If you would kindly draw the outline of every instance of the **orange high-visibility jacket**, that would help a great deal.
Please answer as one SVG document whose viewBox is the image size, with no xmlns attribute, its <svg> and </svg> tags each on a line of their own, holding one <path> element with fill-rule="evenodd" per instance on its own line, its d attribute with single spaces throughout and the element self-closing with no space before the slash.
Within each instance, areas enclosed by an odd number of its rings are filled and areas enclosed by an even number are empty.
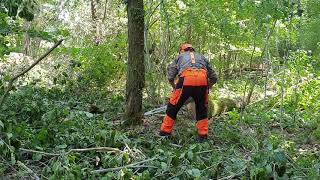
<svg viewBox="0 0 320 180">
<path fill-rule="evenodd" d="M 204 69 L 206 70 L 208 74 L 207 74 L 209 81 L 210 84 L 214 84 L 216 83 L 218 78 L 216 73 L 215 72 L 212 68 L 207 59 L 201 54 L 195 52 L 191 52 L 187 51 L 188 52 L 182 53 L 168 66 L 167 71 L 167 76 L 169 81 L 173 81 L 176 77 L 176 76 L 181 74 L 185 69 L 190 68 L 200 69 Z M 191 53 L 193 53 L 195 62 L 192 62 Z"/>
</svg>

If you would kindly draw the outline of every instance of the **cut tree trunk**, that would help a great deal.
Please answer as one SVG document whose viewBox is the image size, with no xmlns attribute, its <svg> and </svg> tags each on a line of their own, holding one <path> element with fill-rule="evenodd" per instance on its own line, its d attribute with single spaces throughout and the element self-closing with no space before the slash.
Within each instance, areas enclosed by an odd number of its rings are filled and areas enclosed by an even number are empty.
<svg viewBox="0 0 320 180">
<path fill-rule="evenodd" d="M 126 92 L 126 109 L 124 119 L 126 120 L 125 124 L 131 125 L 140 124 L 142 123 L 142 114 L 143 116 L 142 107 L 142 94 L 144 86 L 145 80 L 144 52 L 144 11 L 143 0 L 128 0 L 127 10 L 128 12 L 128 40 L 129 48 L 127 73 Z"/>
</svg>

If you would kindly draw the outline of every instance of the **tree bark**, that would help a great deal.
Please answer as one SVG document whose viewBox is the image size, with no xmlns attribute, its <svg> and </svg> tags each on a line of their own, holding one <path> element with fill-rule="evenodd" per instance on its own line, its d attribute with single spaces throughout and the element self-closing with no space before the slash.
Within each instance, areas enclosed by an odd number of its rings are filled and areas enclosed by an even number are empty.
<svg viewBox="0 0 320 180">
<path fill-rule="evenodd" d="M 142 109 L 142 92 L 144 87 L 145 77 L 144 54 L 144 11 L 143 0 L 128 0 L 127 10 L 128 16 L 128 42 L 129 46 L 128 59 L 127 75 L 126 90 L 126 109 L 124 119 L 126 120 L 124 124 L 134 125 L 139 124 L 143 121 L 141 119 L 143 114 Z"/>
</svg>

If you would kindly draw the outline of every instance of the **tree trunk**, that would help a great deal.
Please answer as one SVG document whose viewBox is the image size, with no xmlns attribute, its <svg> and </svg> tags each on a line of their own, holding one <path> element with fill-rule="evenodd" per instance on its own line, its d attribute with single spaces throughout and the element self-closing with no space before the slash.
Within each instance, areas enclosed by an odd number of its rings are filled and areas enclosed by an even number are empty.
<svg viewBox="0 0 320 180">
<path fill-rule="evenodd" d="M 126 120 L 125 124 L 133 125 L 142 123 L 142 94 L 145 79 L 144 52 L 144 11 L 143 0 L 128 0 L 128 5 L 127 9 L 128 13 L 128 40 L 129 48 L 127 73 L 126 92 L 126 110 L 124 118 Z"/>
<path fill-rule="evenodd" d="M 97 7 L 98 1 L 96 0 L 91 0 L 91 8 L 92 24 L 92 32 L 94 35 L 94 40 L 93 40 L 96 45 L 99 45 L 100 43 L 99 31 L 98 22 Z"/>
</svg>

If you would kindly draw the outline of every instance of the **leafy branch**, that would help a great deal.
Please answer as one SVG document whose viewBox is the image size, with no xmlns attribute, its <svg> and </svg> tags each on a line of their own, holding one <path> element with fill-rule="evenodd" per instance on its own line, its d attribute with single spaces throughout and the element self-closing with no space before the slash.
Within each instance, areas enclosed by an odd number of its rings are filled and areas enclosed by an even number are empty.
<svg viewBox="0 0 320 180">
<path fill-rule="evenodd" d="M 31 65 L 26 69 L 22 72 L 16 75 L 12 78 L 10 80 L 6 90 L 5 91 L 3 95 L 0 100 L 0 107 L 1 109 L 4 103 L 6 98 L 8 97 L 9 93 L 12 89 L 14 81 L 25 74 L 29 71 L 40 62 L 45 58 L 55 49 L 62 43 L 64 39 L 61 39 L 50 49 L 43 55 Z"/>
</svg>

